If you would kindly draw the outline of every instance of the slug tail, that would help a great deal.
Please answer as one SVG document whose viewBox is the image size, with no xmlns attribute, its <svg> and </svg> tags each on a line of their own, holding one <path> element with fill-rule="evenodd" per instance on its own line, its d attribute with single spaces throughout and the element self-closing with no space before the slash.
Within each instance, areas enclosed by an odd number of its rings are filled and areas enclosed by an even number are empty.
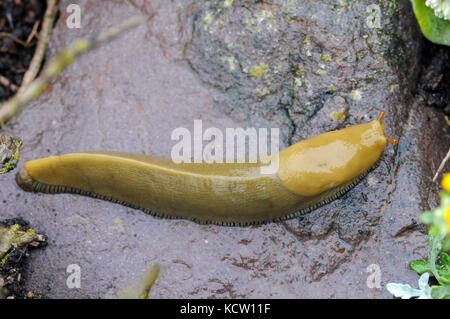
<svg viewBox="0 0 450 319">
<path fill-rule="evenodd" d="M 24 190 L 30 192 L 34 192 L 35 190 L 35 184 L 33 179 L 25 168 L 22 168 L 16 175 L 16 183 Z"/>
<path fill-rule="evenodd" d="M 268 221 L 259 221 L 244 223 L 237 222 L 200 220 L 195 218 L 191 218 L 167 214 L 148 209 L 148 208 L 141 207 L 132 203 L 119 200 L 110 196 L 107 196 L 93 192 L 91 192 L 72 187 L 57 185 L 51 185 L 36 180 L 31 177 L 26 169 L 22 168 L 16 175 L 16 182 L 24 191 L 38 193 L 38 192 L 52 194 L 64 193 L 81 195 L 89 197 L 107 201 L 143 211 L 145 213 L 161 219 L 186 219 L 194 222 L 198 224 L 213 224 L 221 226 L 228 226 L 232 227 L 239 226 L 243 227 L 247 226 L 267 223 Z"/>
</svg>

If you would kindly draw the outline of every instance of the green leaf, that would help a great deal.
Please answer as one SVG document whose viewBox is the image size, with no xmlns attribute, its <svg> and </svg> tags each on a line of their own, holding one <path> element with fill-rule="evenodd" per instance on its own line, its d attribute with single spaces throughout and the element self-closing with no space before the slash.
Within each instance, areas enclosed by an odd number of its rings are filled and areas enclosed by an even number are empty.
<svg viewBox="0 0 450 319">
<path fill-rule="evenodd" d="M 427 272 L 433 274 L 433 270 L 432 266 L 429 262 L 419 261 L 415 261 L 410 264 L 411 268 L 415 271 L 420 275 Z M 437 271 L 439 276 L 448 279 L 450 279 L 450 273 L 448 268 L 440 265 L 435 265 Z"/>
<path fill-rule="evenodd" d="M 415 271 L 420 275 L 421 275 L 426 272 L 432 272 L 431 267 L 428 262 L 422 261 L 415 261 L 410 264 L 411 268 Z"/>
<path fill-rule="evenodd" d="M 442 240 L 439 236 L 439 231 L 436 235 L 432 235 L 430 229 L 430 232 L 428 240 L 428 257 L 431 264 L 433 266 L 442 247 L 441 240 Z"/>
<path fill-rule="evenodd" d="M 442 265 L 434 265 L 440 280 L 440 283 L 445 284 L 450 284 L 450 256 L 444 252 L 440 254 L 440 258 Z M 425 262 L 426 261 L 415 261 L 410 264 L 411 268 L 415 271 L 420 275 L 424 273 L 433 273 L 433 267 L 429 261 Z"/>
<path fill-rule="evenodd" d="M 433 286 L 432 289 L 431 294 L 434 300 L 435 299 L 450 299 L 450 285 L 446 285 L 448 286 Z"/>
<path fill-rule="evenodd" d="M 447 253 L 443 252 L 440 254 L 440 258 L 442 265 L 450 271 L 450 257 Z"/>
<path fill-rule="evenodd" d="M 436 225 L 432 225 L 434 226 L 430 227 L 429 232 L 429 238 L 437 237 L 439 235 L 440 231 L 439 227 Z"/>
<path fill-rule="evenodd" d="M 419 299 L 432 299 L 431 293 L 432 291 L 431 287 L 428 284 L 429 277 L 429 273 L 424 273 L 419 279 L 418 283 L 419 285 L 419 289 L 415 289 L 411 287 L 411 286 L 407 284 L 389 283 L 386 286 L 387 290 L 396 297 L 399 297 L 403 299 L 410 299 L 416 297 Z"/>
<path fill-rule="evenodd" d="M 425 5 L 425 0 L 411 0 L 416 18 L 425 37 L 429 40 L 437 44 L 450 45 L 450 21 L 449 21 L 436 17 L 433 10 Z"/>
<path fill-rule="evenodd" d="M 450 237 L 447 237 L 444 241 L 443 246 L 443 250 L 449 251 L 450 249 Z"/>
<path fill-rule="evenodd" d="M 428 225 L 433 223 L 434 219 L 434 215 L 433 211 L 426 211 L 420 215 L 420 218 L 421 222 Z"/>
</svg>

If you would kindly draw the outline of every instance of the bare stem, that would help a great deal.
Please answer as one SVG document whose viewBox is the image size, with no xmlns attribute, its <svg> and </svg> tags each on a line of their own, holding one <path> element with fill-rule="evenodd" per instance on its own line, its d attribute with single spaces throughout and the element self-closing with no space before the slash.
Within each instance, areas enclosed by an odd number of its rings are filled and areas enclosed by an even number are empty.
<svg viewBox="0 0 450 319">
<path fill-rule="evenodd" d="M 14 96 L 0 106 L 0 126 L 18 114 L 23 107 L 33 99 L 40 95 L 50 84 L 55 78 L 61 72 L 82 54 L 103 44 L 111 41 L 124 32 L 138 25 L 144 21 L 143 16 L 134 16 L 127 20 L 102 32 L 96 36 L 82 39 L 75 40 L 70 46 L 58 54 L 53 61 L 48 64 L 42 72 L 40 76 L 27 85 Z"/>
<path fill-rule="evenodd" d="M 432 181 L 435 182 L 438 177 L 440 173 L 443 169 L 448 160 L 449 160 L 450 156 L 450 147 L 448 151 L 448 152 L 445 157 L 442 161 L 437 171 L 434 176 Z"/>
<path fill-rule="evenodd" d="M 19 89 L 19 92 L 23 91 L 26 86 L 35 79 L 39 72 L 43 59 L 44 59 L 47 47 L 53 28 L 53 26 L 57 11 L 57 5 L 58 0 L 47 0 L 47 8 L 45 14 L 44 19 L 41 30 L 39 36 L 39 40 L 33 57 L 31 61 L 28 69 L 23 78 L 21 86 Z"/>
</svg>

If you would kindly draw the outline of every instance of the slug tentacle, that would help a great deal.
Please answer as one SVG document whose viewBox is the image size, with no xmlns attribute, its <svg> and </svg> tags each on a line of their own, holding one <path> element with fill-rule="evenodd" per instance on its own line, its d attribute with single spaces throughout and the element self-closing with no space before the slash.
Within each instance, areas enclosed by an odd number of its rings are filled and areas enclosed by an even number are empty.
<svg viewBox="0 0 450 319">
<path fill-rule="evenodd" d="M 379 114 L 377 118 L 377 120 L 381 125 L 384 130 L 385 125 L 387 124 L 383 123 L 383 120 L 386 113 L 386 111 L 382 110 Z M 392 138 L 387 136 L 383 130 L 383 132 L 385 135 L 387 143 L 390 143 L 395 145 L 398 144 L 398 139 Z"/>
<path fill-rule="evenodd" d="M 50 157 L 26 162 L 23 169 L 16 175 L 17 184 L 27 191 L 50 193 L 73 193 L 110 201 L 141 210 L 154 216 L 166 218 L 184 218 L 203 224 L 210 223 L 227 226 L 243 226 L 290 219 L 299 216 L 326 204 L 341 196 L 352 188 L 372 170 L 376 167 L 389 139 L 385 136 L 382 123 L 384 114 L 380 113 L 378 120 L 323 134 L 290 146 L 279 154 L 279 171 L 271 174 L 261 174 L 261 163 L 191 164 L 187 163 L 175 164 L 171 160 L 134 154 L 102 152 L 76 153 Z"/>
</svg>

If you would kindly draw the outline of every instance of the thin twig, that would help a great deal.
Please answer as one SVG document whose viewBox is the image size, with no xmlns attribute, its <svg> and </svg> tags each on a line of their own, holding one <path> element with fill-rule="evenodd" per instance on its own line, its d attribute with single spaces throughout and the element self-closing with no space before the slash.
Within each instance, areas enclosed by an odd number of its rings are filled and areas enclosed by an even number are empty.
<svg viewBox="0 0 450 319">
<path fill-rule="evenodd" d="M 9 87 L 11 83 L 9 79 L 2 75 L 0 75 L 0 84 L 4 86 L 5 87 Z"/>
<path fill-rule="evenodd" d="M 445 157 L 441 163 L 437 171 L 434 176 L 432 181 L 435 182 L 437 179 L 439 175 L 443 169 L 447 161 L 449 160 L 450 156 L 450 147 L 449 150 Z"/>
<path fill-rule="evenodd" d="M 8 88 L 13 92 L 16 92 L 18 89 L 18 87 L 7 78 L 4 76 L 0 74 L 0 85 L 1 85 Z"/>
<path fill-rule="evenodd" d="M 57 4 L 58 0 L 47 0 L 47 8 L 45 13 L 43 22 L 39 37 L 39 40 L 33 57 L 31 61 L 28 69 L 24 75 L 21 85 L 19 89 L 19 93 L 24 90 L 26 86 L 34 80 L 38 74 L 40 70 L 42 62 L 44 59 L 47 47 L 53 28 L 53 26 L 57 11 Z"/>
<path fill-rule="evenodd" d="M 79 39 L 74 42 L 66 49 L 58 54 L 53 61 L 48 64 L 42 72 L 40 76 L 33 81 L 21 91 L 0 106 L 0 126 L 16 115 L 17 115 L 21 108 L 33 99 L 40 95 L 50 84 L 56 77 L 62 71 L 81 55 L 86 52 L 114 39 L 122 33 L 138 25 L 144 21 L 143 16 L 137 15 L 127 20 L 100 33 L 98 36 L 84 39 Z"/>
<path fill-rule="evenodd" d="M 36 36 L 37 32 L 38 29 L 41 22 L 41 20 L 37 20 L 39 21 L 36 21 L 31 32 L 30 33 L 26 41 L 26 44 L 29 45 L 33 38 Z"/>
<path fill-rule="evenodd" d="M 0 32 L 0 37 L 6 37 L 11 38 L 11 39 L 25 47 L 27 47 L 30 45 L 16 37 L 10 33 L 4 32 Z"/>
</svg>

